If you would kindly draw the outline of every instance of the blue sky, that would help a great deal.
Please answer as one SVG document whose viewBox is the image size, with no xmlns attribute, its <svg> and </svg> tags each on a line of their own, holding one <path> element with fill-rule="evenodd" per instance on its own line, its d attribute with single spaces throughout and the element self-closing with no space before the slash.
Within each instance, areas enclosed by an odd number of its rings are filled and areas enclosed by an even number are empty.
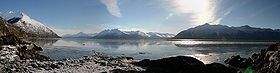
<svg viewBox="0 0 280 73">
<path fill-rule="evenodd" d="M 248 25 L 257 27 L 270 28 L 276 29 L 280 28 L 280 0 L 2 0 L 0 4 L 0 12 L 17 11 L 21 11 L 25 13 L 35 19 L 43 23 L 48 26 L 56 32 L 60 34 L 75 33 L 82 31 L 83 32 L 92 33 L 99 32 L 105 29 L 112 29 L 116 28 L 124 30 L 135 30 L 159 32 L 166 32 L 175 34 L 183 30 L 205 23 L 219 24 L 233 26 L 237 26 Z"/>
</svg>

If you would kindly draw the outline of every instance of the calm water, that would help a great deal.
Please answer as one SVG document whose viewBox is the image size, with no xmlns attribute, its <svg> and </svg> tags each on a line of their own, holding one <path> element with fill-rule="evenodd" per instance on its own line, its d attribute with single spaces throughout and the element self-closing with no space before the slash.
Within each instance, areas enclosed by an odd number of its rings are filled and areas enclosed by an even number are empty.
<svg viewBox="0 0 280 73">
<path fill-rule="evenodd" d="M 127 56 L 132 57 L 139 60 L 144 59 L 157 59 L 166 57 L 182 55 L 187 56 L 191 56 L 197 58 L 205 63 L 209 63 L 216 62 L 223 63 L 224 59 L 233 55 L 239 54 L 243 57 L 247 57 L 251 55 L 256 52 L 260 52 L 260 49 L 268 47 L 270 43 L 271 44 L 276 43 L 272 41 L 238 41 L 210 40 L 195 40 L 191 39 L 183 40 L 107 40 L 87 39 L 38 39 L 33 41 L 38 45 L 43 47 L 45 49 L 41 53 L 46 55 L 56 60 L 61 60 L 65 58 L 78 58 L 87 55 L 92 55 L 93 51 L 100 52 L 113 56 Z"/>
</svg>

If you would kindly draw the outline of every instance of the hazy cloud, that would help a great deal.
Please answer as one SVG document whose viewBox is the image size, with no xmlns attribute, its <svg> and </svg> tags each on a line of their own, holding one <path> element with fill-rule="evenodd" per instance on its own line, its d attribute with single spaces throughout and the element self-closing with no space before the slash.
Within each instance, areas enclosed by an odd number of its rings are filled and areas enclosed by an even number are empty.
<svg viewBox="0 0 280 73">
<path fill-rule="evenodd" d="M 96 33 L 101 31 L 101 29 L 102 31 L 104 27 L 101 25 L 97 25 L 87 24 L 83 24 L 85 25 L 73 28 L 56 28 L 48 27 L 51 29 L 56 33 L 61 36 L 61 35 L 70 34 L 81 32 L 90 33 Z M 97 26 L 99 27 L 96 27 Z"/>
<path fill-rule="evenodd" d="M 167 20 L 174 15 L 173 13 L 168 13 L 170 14 L 166 17 L 166 21 Z"/>
<path fill-rule="evenodd" d="M 111 15 L 118 17 L 122 17 L 122 15 L 120 11 L 120 9 L 118 5 L 118 0 L 101 0 L 101 1 L 107 8 L 107 9 Z"/>
<path fill-rule="evenodd" d="M 60 36 L 64 35 L 65 34 L 69 34 L 78 33 L 79 31 L 80 30 L 68 29 L 51 29 Z"/>
<path fill-rule="evenodd" d="M 174 12 L 177 15 L 181 15 L 188 14 L 187 18 L 191 18 L 190 19 L 191 24 L 196 25 L 202 24 L 206 23 L 219 24 L 223 18 L 231 13 L 233 9 L 237 8 L 235 7 L 233 7 L 225 9 L 219 9 L 219 3 L 223 0 L 163 0 L 167 3 L 166 7 L 167 5 L 166 9 L 172 11 L 170 12 Z M 166 19 L 171 19 L 168 17 L 166 17 Z M 245 2 L 241 4 L 246 4 L 246 2 Z M 222 12 L 218 10 L 223 10 Z"/>
<path fill-rule="evenodd" d="M 210 23 L 216 20 L 215 15 L 215 10 L 216 4 L 215 6 L 215 1 L 211 0 L 167 0 L 167 3 L 168 1 L 170 7 L 166 8 L 168 9 L 172 9 L 170 10 L 174 12 L 177 14 L 188 14 L 192 15 L 188 17 L 191 17 L 191 23 L 193 24 L 197 24 Z"/>
<path fill-rule="evenodd" d="M 211 22 L 214 23 L 219 24 L 224 18 L 225 17 L 232 13 L 233 11 L 242 7 L 247 4 L 251 1 L 254 1 L 252 0 L 240 0 L 240 2 L 239 3 L 226 8 L 224 8 L 224 7 L 219 5 L 220 3 L 224 3 L 222 2 L 224 1 L 228 3 L 230 3 L 232 0 L 213 0 L 213 4 L 215 4 L 214 7 L 214 9 L 213 9 L 215 13 L 214 16 L 214 20 Z"/>
</svg>

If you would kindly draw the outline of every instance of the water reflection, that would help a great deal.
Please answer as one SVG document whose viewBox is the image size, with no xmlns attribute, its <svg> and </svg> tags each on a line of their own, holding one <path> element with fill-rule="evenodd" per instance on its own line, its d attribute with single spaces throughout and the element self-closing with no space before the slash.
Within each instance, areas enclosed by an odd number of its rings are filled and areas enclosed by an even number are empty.
<svg viewBox="0 0 280 73">
<path fill-rule="evenodd" d="M 28 41 L 32 42 L 38 46 L 43 46 L 41 47 L 46 46 L 51 46 L 59 40 L 60 39 L 25 39 Z"/>
<path fill-rule="evenodd" d="M 175 42 L 175 44 L 178 48 L 179 47 L 194 50 L 200 53 L 196 54 L 190 55 L 186 55 L 189 56 L 195 57 L 200 60 L 201 60 L 205 63 L 209 63 L 216 62 L 223 63 L 224 60 L 229 57 L 233 55 L 237 55 L 237 54 L 242 56 L 243 57 L 248 57 L 250 56 L 254 53 L 258 53 L 261 49 L 265 48 L 271 44 L 276 43 L 273 41 L 269 41 L 271 42 L 265 41 L 245 41 L 179 41 Z M 195 43 L 190 43 L 193 42 Z"/>
<path fill-rule="evenodd" d="M 93 54 L 93 50 L 99 52 L 106 53 L 104 54 L 115 56 L 128 56 L 133 57 L 136 59 L 157 59 L 166 57 L 182 55 L 191 56 L 196 58 L 206 63 L 218 62 L 222 63 L 224 59 L 231 56 L 232 55 L 240 54 L 241 56 L 246 57 L 250 56 L 251 54 L 255 52 L 259 52 L 259 50 L 266 47 L 270 44 L 275 43 L 272 41 L 236 41 L 206 40 L 104 40 L 98 39 L 100 40 L 94 39 L 59 39 L 54 43 L 50 45 L 44 45 L 44 50 L 42 53 L 47 55 L 54 59 L 59 60 L 63 59 L 64 58 L 78 58 L 85 55 L 89 55 Z M 41 42 L 43 41 L 38 41 Z"/>
<path fill-rule="evenodd" d="M 215 52 L 216 53 L 221 53 L 236 52 L 241 52 L 248 53 L 253 51 L 257 51 L 263 48 L 267 48 L 266 47 L 270 45 L 268 44 L 223 44 L 207 45 L 190 45 L 174 44 L 178 47 L 179 47 L 195 50 L 201 52 L 203 54 L 207 54 Z"/>
</svg>

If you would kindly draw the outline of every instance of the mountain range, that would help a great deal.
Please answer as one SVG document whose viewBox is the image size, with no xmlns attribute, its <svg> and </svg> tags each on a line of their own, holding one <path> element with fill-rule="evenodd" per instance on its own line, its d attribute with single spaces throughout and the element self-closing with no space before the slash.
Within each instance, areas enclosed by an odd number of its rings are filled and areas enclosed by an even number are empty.
<svg viewBox="0 0 280 73">
<path fill-rule="evenodd" d="M 64 38 L 90 38 L 94 37 L 97 33 L 90 33 L 78 32 L 80 33 L 72 34 L 67 34 L 61 36 Z"/>
<path fill-rule="evenodd" d="M 0 16 L 2 16 L 5 20 L 6 21 L 10 23 L 15 28 L 20 31 L 25 33 L 28 37 L 32 37 L 49 38 L 58 38 L 59 36 L 54 32 L 42 23 L 38 21 L 33 19 L 24 13 L 22 12 L 13 12 L 12 11 L 5 13 L 1 13 Z"/>
<path fill-rule="evenodd" d="M 122 31 L 118 29 L 106 29 L 108 30 L 104 30 L 98 33 L 92 34 L 87 34 L 82 32 L 75 34 L 67 34 L 62 36 L 62 37 L 79 38 L 88 38 L 103 39 L 158 39 L 167 38 L 171 38 L 175 36 L 174 34 L 164 33 L 150 32 L 146 33 L 141 31 Z"/>
<path fill-rule="evenodd" d="M 211 25 L 207 23 L 203 25 L 202 25 L 192 28 L 182 31 L 175 36 L 174 38 L 177 39 L 236 39 L 253 40 L 280 40 L 280 31 L 279 29 L 261 28 L 252 27 L 247 25 L 238 27 L 231 27 L 224 25 Z"/>
</svg>

